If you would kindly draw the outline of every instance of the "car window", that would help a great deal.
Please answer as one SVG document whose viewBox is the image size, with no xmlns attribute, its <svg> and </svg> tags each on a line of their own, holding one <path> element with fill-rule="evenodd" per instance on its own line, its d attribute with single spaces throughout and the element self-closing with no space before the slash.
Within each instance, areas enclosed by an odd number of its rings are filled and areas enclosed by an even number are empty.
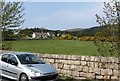
<svg viewBox="0 0 120 81">
<path fill-rule="evenodd" d="M 2 56 L 1 60 L 5 62 L 7 62 L 7 60 L 9 56 L 9 54 L 6 54 L 2 55 Z"/>
<path fill-rule="evenodd" d="M 15 56 L 14 55 L 10 55 L 8 59 L 8 63 L 12 64 L 14 62 L 15 63 L 16 62 L 17 64 L 17 60 Z"/>
<path fill-rule="evenodd" d="M 32 54 L 20 54 L 22 55 L 17 55 L 18 59 L 20 60 L 21 64 L 44 64 L 44 63 L 41 59 L 36 56 Z"/>
</svg>

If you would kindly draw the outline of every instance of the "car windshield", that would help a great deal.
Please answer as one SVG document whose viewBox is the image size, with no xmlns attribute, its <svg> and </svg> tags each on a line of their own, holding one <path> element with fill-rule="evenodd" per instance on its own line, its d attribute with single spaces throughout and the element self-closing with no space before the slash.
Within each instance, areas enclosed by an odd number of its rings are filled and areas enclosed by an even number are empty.
<svg viewBox="0 0 120 81">
<path fill-rule="evenodd" d="M 17 55 L 18 59 L 20 60 L 21 64 L 44 64 L 44 63 L 41 59 L 36 56 L 32 54 L 19 54 L 21 55 Z"/>
</svg>

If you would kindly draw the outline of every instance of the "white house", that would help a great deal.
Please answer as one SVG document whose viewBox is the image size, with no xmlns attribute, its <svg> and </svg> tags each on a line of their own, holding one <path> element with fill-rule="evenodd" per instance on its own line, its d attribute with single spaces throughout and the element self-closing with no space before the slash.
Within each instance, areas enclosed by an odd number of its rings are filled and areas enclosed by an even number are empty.
<svg viewBox="0 0 120 81">
<path fill-rule="evenodd" d="M 47 38 L 47 37 L 51 35 L 47 32 L 48 33 L 42 33 L 44 32 L 41 33 L 35 32 L 32 34 L 32 38 Z"/>
</svg>

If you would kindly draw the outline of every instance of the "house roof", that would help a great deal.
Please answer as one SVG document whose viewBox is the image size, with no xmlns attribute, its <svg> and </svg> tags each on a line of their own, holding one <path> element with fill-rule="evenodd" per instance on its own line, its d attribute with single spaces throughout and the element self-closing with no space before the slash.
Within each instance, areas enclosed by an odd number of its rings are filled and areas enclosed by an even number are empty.
<svg viewBox="0 0 120 81">
<path fill-rule="evenodd" d="M 46 33 L 42 33 L 44 32 L 40 33 L 35 32 L 35 35 L 38 36 L 48 36 L 48 34 Z"/>
</svg>

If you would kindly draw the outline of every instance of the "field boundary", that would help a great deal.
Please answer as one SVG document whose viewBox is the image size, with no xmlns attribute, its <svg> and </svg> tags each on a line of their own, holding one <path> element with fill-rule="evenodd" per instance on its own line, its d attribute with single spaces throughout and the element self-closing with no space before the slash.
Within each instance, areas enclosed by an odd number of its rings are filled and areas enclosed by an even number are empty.
<svg viewBox="0 0 120 81">
<path fill-rule="evenodd" d="M 36 54 L 46 62 L 53 65 L 58 71 L 60 74 L 64 74 L 65 76 L 69 76 L 76 79 L 108 79 L 117 81 L 119 77 L 118 74 L 118 58 L 113 57 L 109 57 L 93 56 L 86 56 L 72 55 L 68 55 L 52 54 Z"/>
</svg>

